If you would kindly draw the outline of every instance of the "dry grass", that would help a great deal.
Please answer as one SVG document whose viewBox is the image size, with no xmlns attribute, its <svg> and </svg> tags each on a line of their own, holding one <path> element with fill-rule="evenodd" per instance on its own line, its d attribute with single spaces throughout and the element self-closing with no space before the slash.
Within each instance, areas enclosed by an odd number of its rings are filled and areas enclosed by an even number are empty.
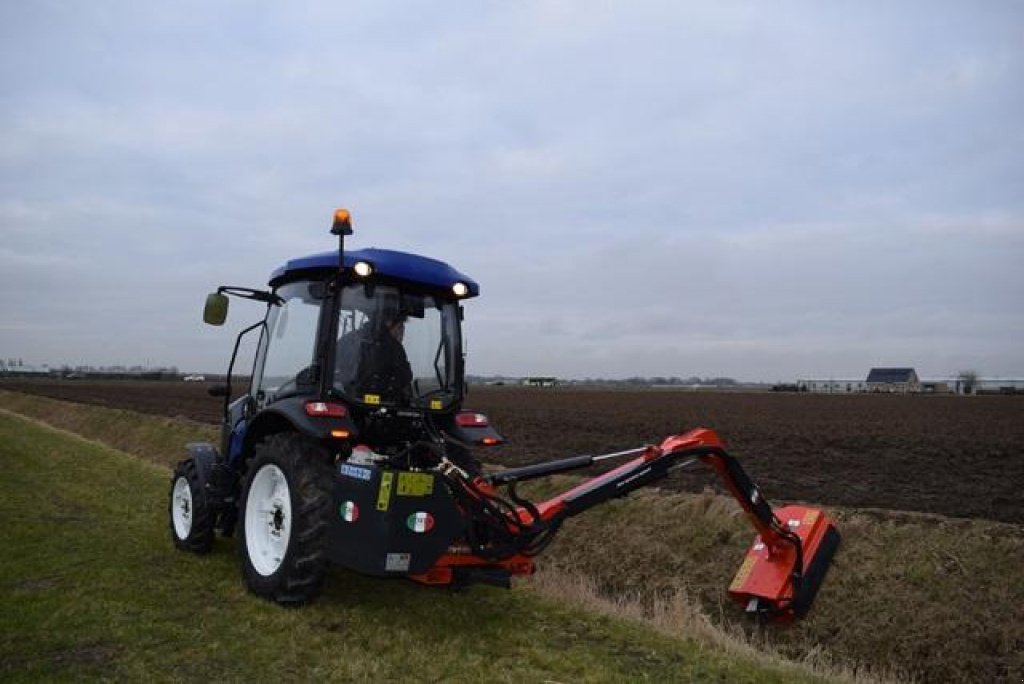
<svg viewBox="0 0 1024 684">
<path fill-rule="evenodd" d="M 679 616 L 683 624 L 705 625 L 721 633 L 707 636 L 715 643 L 737 642 L 799 661 L 826 665 L 831 671 L 856 679 L 920 679 L 932 681 L 1019 682 L 1024 674 L 1024 613 L 1018 609 L 1024 597 L 1024 528 L 1011 524 L 874 510 L 833 511 L 844 539 L 809 617 L 790 627 L 756 627 L 724 593 L 753 535 L 733 501 L 713 494 L 687 495 L 646 490 L 637 496 L 613 502 L 571 521 L 543 559 L 544 566 L 565 576 L 586 578 L 586 586 L 601 599 L 655 621 L 666 615 Z"/>
<path fill-rule="evenodd" d="M 570 574 L 555 567 L 539 571 L 530 581 L 530 586 L 543 595 L 569 601 L 592 612 L 644 624 L 667 636 L 686 635 L 734 657 L 745 658 L 758 658 L 794 675 L 811 673 L 829 680 L 854 684 L 875 684 L 909 681 L 906 675 L 898 676 L 894 671 L 884 675 L 863 667 L 859 668 L 836 662 L 822 649 L 808 648 L 799 660 L 790 659 L 766 644 L 758 644 L 744 631 L 733 626 L 716 625 L 686 590 L 681 588 L 673 593 L 650 601 L 641 594 L 612 597 L 601 593 L 594 580 L 582 574 Z"/>
</svg>

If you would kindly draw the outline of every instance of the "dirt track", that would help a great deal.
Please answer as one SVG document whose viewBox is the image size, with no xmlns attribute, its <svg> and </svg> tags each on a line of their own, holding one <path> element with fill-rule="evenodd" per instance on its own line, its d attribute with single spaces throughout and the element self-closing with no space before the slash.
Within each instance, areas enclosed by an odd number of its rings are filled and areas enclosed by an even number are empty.
<svg viewBox="0 0 1024 684">
<path fill-rule="evenodd" d="M 488 413 L 510 444 L 493 450 L 484 460 L 509 465 L 540 461 L 581 453 L 600 453 L 659 441 L 663 437 L 698 425 L 715 429 L 770 498 L 776 501 L 800 500 L 854 507 L 875 507 L 1024 523 L 1024 397 L 881 396 L 877 395 L 786 395 L 747 393 L 694 393 L 675 391 L 611 391 L 474 387 L 466 405 Z M 200 383 L 48 381 L 4 382 L 0 388 L 38 393 L 57 398 L 218 423 L 222 403 L 208 396 Z M 714 483 L 709 471 L 692 470 L 674 475 L 665 487 L 698 490 Z"/>
</svg>

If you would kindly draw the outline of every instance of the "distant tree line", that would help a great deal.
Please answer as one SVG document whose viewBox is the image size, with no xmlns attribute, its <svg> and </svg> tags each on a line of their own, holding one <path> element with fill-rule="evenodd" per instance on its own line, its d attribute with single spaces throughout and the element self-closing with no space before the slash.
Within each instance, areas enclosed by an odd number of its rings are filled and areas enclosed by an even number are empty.
<svg viewBox="0 0 1024 684">
<path fill-rule="evenodd" d="M 669 376 L 632 376 L 625 378 L 587 378 L 580 380 L 559 380 L 561 384 L 589 385 L 668 386 L 707 386 L 726 387 L 735 386 L 739 384 L 735 379 L 728 377 L 705 377 L 693 376 L 689 377 Z M 471 384 L 519 384 L 524 378 L 505 376 L 485 376 L 467 375 L 467 381 Z"/>
<path fill-rule="evenodd" d="M 0 358 L 0 373 L 7 375 L 39 376 L 44 375 L 67 378 L 115 379 L 121 377 L 127 377 L 145 379 L 168 379 L 180 376 L 178 366 L 165 366 L 149 367 L 141 365 L 126 365 L 118 364 L 112 365 L 66 364 L 54 365 L 42 364 L 38 367 L 27 364 L 20 358 Z"/>
</svg>

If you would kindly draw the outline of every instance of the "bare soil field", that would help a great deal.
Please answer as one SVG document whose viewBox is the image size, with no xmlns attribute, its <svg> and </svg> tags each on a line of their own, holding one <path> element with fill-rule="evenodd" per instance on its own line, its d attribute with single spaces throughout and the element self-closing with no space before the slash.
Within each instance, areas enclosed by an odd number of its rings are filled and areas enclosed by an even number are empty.
<svg viewBox="0 0 1024 684">
<path fill-rule="evenodd" d="M 565 388 L 473 387 L 465 405 L 487 413 L 509 442 L 482 454 L 485 461 L 509 466 L 584 453 L 602 453 L 660 441 L 663 437 L 700 426 L 715 429 L 772 501 L 806 501 L 850 507 L 915 511 L 1024 524 L 1024 498 L 1019 491 L 1024 479 L 1024 396 L 827 395 L 604 390 Z M 161 382 L 23 381 L 5 380 L 0 388 L 44 395 L 54 398 L 216 423 L 221 417 L 222 401 L 207 396 L 205 384 Z M 693 469 L 675 474 L 662 487 L 689 491 L 718 486 L 710 470 Z"/>
</svg>

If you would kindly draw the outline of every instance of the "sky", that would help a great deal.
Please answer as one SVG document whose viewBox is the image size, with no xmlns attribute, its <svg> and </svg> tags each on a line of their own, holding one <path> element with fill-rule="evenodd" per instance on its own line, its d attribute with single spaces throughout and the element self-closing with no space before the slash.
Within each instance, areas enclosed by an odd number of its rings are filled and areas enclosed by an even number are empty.
<svg viewBox="0 0 1024 684">
<path fill-rule="evenodd" d="M 222 284 L 260 286 L 283 261 L 336 246 L 328 231 L 335 207 L 351 209 L 356 233 L 348 245 L 406 250 L 444 260 L 481 283 L 481 297 L 467 303 L 468 373 L 565 377 L 722 376 L 753 381 L 864 377 L 872 366 L 912 366 L 926 379 L 974 369 L 983 376 L 1024 377 L 1024 2 L 776 2 L 221 2 L 39 1 L 0 3 L 0 357 L 54 365 L 174 365 L 191 372 L 224 370 L 236 332 L 262 315 L 257 305 L 237 300 L 223 329 L 200 321 L 205 294 Z"/>
</svg>

